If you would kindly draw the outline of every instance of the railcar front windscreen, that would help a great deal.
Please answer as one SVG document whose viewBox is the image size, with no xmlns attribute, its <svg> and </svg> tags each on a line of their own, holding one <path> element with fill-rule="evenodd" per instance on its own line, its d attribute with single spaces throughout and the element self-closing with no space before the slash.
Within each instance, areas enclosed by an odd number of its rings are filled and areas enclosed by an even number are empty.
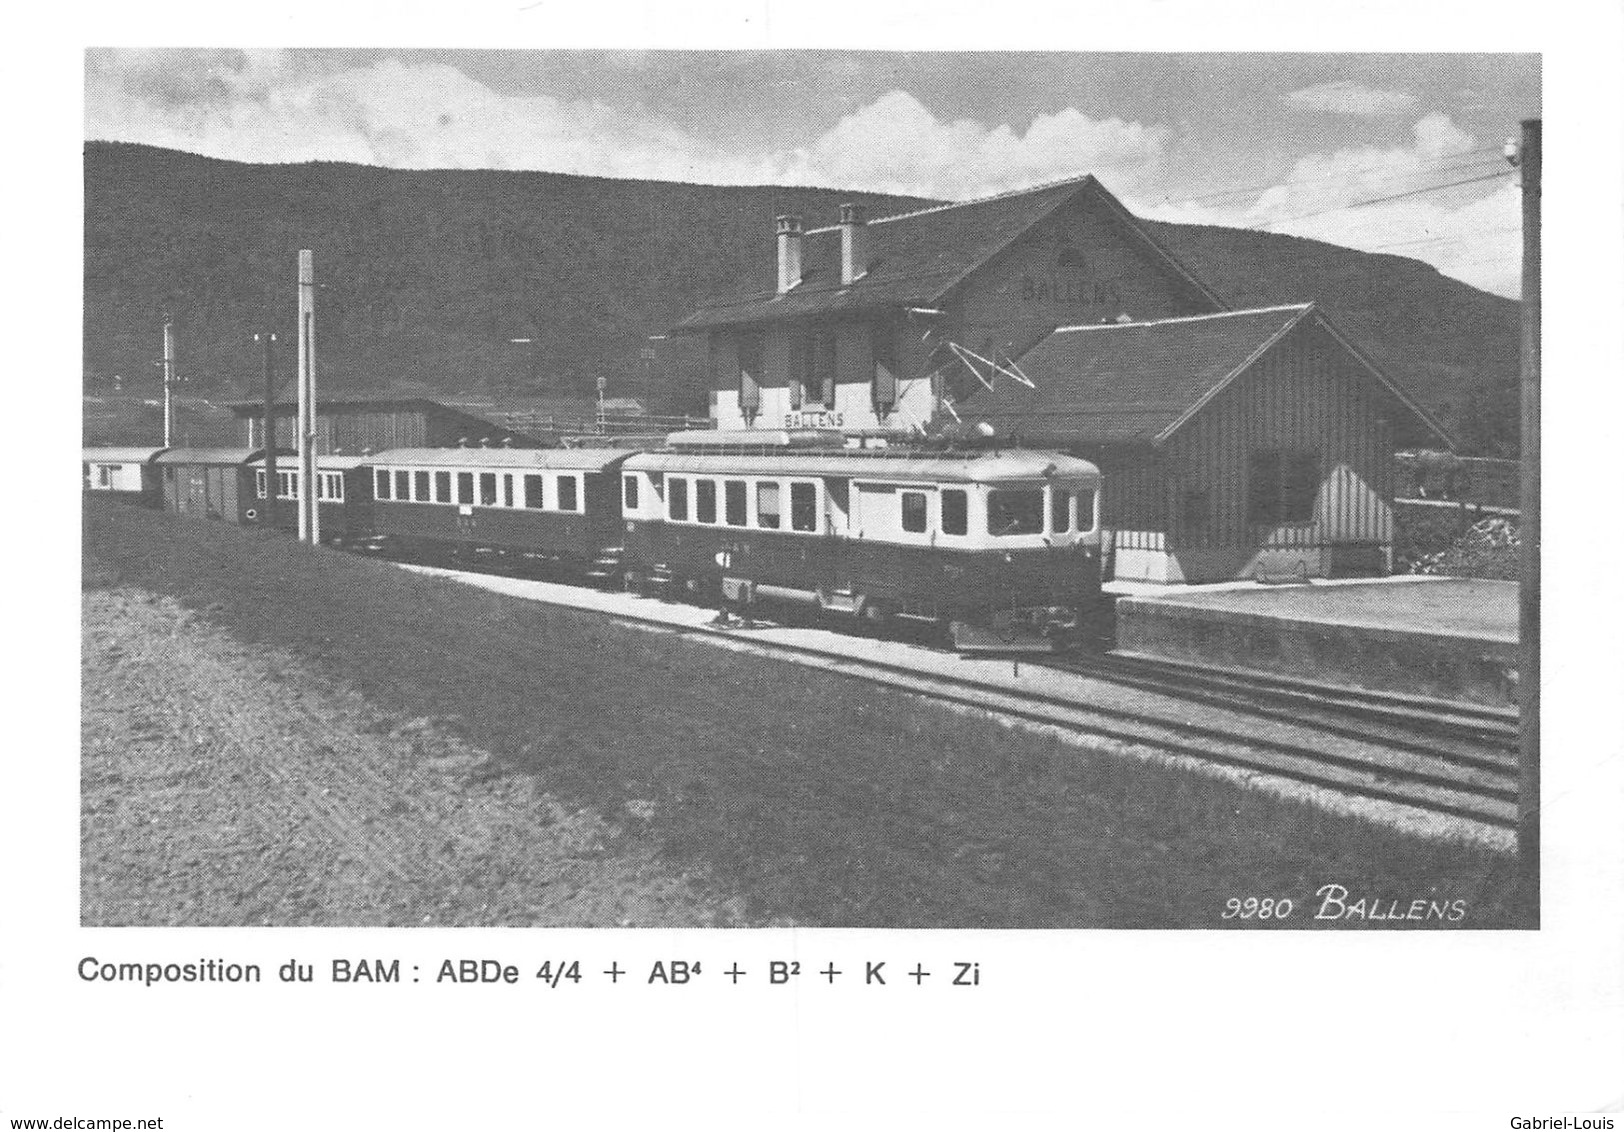
<svg viewBox="0 0 1624 1132">
<path fill-rule="evenodd" d="M 1024 489 L 995 489 L 988 492 L 988 533 L 994 536 L 1005 536 L 1043 533 L 1043 491 L 1039 488 Z"/>
</svg>

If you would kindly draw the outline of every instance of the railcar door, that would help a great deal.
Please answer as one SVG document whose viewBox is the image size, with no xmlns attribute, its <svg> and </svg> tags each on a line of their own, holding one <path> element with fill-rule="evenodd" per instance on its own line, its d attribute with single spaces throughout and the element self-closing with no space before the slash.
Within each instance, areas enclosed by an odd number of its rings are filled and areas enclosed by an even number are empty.
<svg viewBox="0 0 1624 1132">
<path fill-rule="evenodd" d="M 188 514 L 206 516 L 208 512 L 208 493 L 207 470 L 201 467 L 193 467 L 188 469 L 184 511 Z"/>
<path fill-rule="evenodd" d="M 827 590 L 829 594 L 850 593 L 854 583 L 855 563 L 853 559 L 851 535 L 853 508 L 857 505 L 850 488 L 850 481 L 844 478 L 826 477 L 824 481 L 822 525 L 822 542 L 826 566 Z"/>
</svg>

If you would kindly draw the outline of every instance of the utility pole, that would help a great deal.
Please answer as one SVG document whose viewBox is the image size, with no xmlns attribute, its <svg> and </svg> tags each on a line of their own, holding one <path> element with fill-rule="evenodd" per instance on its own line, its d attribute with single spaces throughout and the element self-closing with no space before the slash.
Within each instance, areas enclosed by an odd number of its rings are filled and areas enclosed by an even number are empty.
<svg viewBox="0 0 1624 1132">
<path fill-rule="evenodd" d="M 255 339 L 261 343 L 263 350 L 264 413 L 262 431 L 262 446 L 264 451 L 266 494 L 264 509 L 264 525 L 274 526 L 277 496 L 275 383 L 274 376 L 274 356 L 275 334 L 269 331 L 255 335 Z"/>
<path fill-rule="evenodd" d="M 299 538 L 314 545 L 320 543 L 319 514 L 316 497 L 316 462 L 315 449 L 316 411 L 315 340 L 314 316 L 315 290 L 313 255 L 309 249 L 298 252 L 298 380 Z"/>
<path fill-rule="evenodd" d="M 163 422 L 163 447 L 172 447 L 175 428 L 175 415 L 173 399 L 174 372 L 175 366 L 173 320 L 171 315 L 166 311 L 163 315 L 162 347 L 163 351 L 161 363 L 163 378 L 162 408 Z"/>
<path fill-rule="evenodd" d="M 1521 471 L 1519 633 L 1520 651 L 1518 684 L 1520 735 L 1517 843 L 1518 849 L 1517 910 L 1524 927 L 1540 927 L 1540 539 L 1540 427 L 1541 309 L 1540 274 L 1542 123 L 1538 118 L 1522 121 L 1522 139 L 1515 157 L 1521 169 L 1523 237 L 1521 315 Z"/>
</svg>

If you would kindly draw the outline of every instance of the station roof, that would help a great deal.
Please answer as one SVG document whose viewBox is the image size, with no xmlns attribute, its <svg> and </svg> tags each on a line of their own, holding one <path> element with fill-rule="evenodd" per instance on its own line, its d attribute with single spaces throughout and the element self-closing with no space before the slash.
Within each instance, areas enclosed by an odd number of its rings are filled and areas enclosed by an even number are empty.
<svg viewBox="0 0 1624 1132">
<path fill-rule="evenodd" d="M 1035 384 L 1033 389 L 1001 376 L 991 391 L 979 391 L 960 406 L 964 413 L 991 423 L 999 432 L 1055 443 L 1124 444 L 1161 444 L 1299 324 L 1310 323 L 1326 331 L 1356 366 L 1413 416 L 1412 429 L 1453 445 L 1445 429 L 1402 388 L 1366 360 L 1311 303 L 1125 324 L 1112 323 L 1058 328 L 1019 359 L 1018 368 Z"/>
<path fill-rule="evenodd" d="M 401 448 L 384 451 L 371 456 L 369 462 L 375 465 L 413 465 L 431 467 L 460 467 L 494 469 L 551 469 L 600 471 L 617 461 L 633 454 L 635 450 L 622 448 L 568 448 L 534 449 L 480 448 Z"/>
<path fill-rule="evenodd" d="M 161 446 L 155 447 L 106 447 L 86 448 L 82 449 L 82 463 L 145 463 L 166 449 Z"/>
<path fill-rule="evenodd" d="M 839 227 L 811 229 L 802 236 L 802 281 L 786 293 L 760 292 L 707 303 L 676 325 L 680 332 L 768 320 L 820 316 L 874 308 L 932 304 L 943 300 L 969 275 L 999 254 L 1024 232 L 1072 200 L 1085 198 L 1098 203 L 1156 258 L 1218 310 L 1227 305 L 1168 253 L 1110 192 L 1090 175 L 1056 184 L 870 220 L 866 225 L 869 257 L 866 273 L 849 285 L 841 282 L 841 248 Z"/>
<path fill-rule="evenodd" d="M 931 454 L 914 452 L 905 455 L 876 452 L 863 454 L 798 452 L 770 455 L 701 455 L 686 453 L 645 453 L 628 460 L 624 470 L 703 475 L 814 476 L 838 476 L 866 482 L 925 481 L 964 483 L 987 483 L 1058 478 L 1064 480 L 1091 480 L 1100 474 L 1092 463 L 1067 455 L 1047 451 L 1012 449 Z"/>
</svg>

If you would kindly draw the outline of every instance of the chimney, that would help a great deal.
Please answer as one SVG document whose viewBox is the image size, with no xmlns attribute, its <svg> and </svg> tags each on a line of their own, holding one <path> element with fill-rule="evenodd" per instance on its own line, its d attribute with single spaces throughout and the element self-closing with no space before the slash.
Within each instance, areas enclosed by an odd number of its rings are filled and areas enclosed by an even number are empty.
<svg viewBox="0 0 1624 1132">
<path fill-rule="evenodd" d="M 780 294 L 786 293 L 802 280 L 802 222 L 800 216 L 782 215 L 776 218 L 778 275 L 777 290 Z"/>
<path fill-rule="evenodd" d="M 868 272 L 868 235 L 866 227 L 866 207 L 860 204 L 846 203 L 839 208 L 842 256 L 842 284 L 849 284 Z"/>
</svg>

